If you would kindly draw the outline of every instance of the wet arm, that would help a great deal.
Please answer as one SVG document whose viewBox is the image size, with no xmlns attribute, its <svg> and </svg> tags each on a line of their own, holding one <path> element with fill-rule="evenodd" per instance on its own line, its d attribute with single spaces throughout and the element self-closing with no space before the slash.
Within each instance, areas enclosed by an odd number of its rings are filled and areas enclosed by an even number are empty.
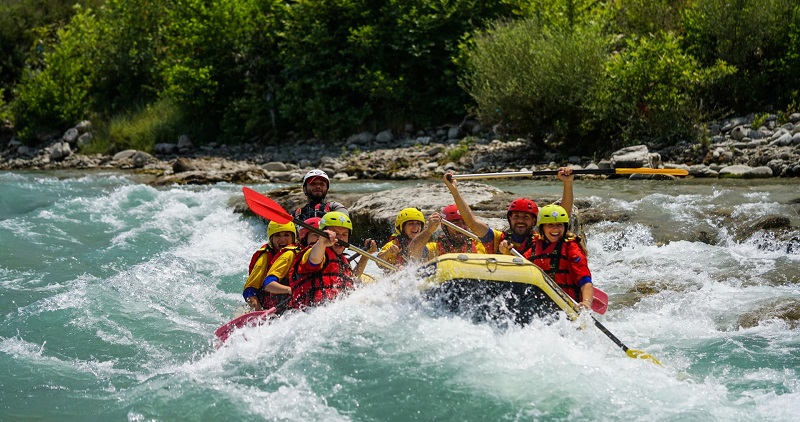
<svg viewBox="0 0 800 422">
<path fill-rule="evenodd" d="M 444 175 L 444 183 L 448 188 L 465 223 L 470 230 L 476 235 L 482 239 L 490 229 L 486 223 L 476 218 L 473 212 L 458 190 L 455 184 L 455 180 L 452 179 L 450 173 Z"/>
</svg>

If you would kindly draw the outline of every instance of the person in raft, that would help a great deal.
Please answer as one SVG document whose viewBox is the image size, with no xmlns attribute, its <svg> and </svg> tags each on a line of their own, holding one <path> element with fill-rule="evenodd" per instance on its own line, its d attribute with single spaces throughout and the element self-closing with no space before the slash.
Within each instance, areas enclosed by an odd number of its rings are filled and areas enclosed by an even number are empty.
<svg viewBox="0 0 800 422">
<path fill-rule="evenodd" d="M 509 227 L 506 231 L 493 230 L 484 222 L 475 217 L 473 212 L 458 190 L 456 181 L 448 172 L 444 177 L 444 182 L 451 194 L 468 228 L 481 239 L 487 253 L 503 253 L 499 246 L 505 242 L 505 247 L 512 247 L 523 254 L 533 246 L 532 236 L 537 222 L 538 206 L 533 200 L 526 198 L 519 198 L 512 200 L 508 207 L 506 217 Z M 557 178 L 563 182 L 563 188 L 562 197 L 560 202 L 565 209 L 572 210 L 573 202 L 573 191 L 572 187 L 574 176 L 570 167 L 560 167 L 558 173 Z"/>
<path fill-rule="evenodd" d="M 267 226 L 268 243 L 264 245 L 252 255 L 249 267 L 249 275 L 243 289 L 243 295 L 244 299 L 251 309 L 256 311 L 271 308 L 281 302 L 286 302 L 280 300 L 280 295 L 289 295 L 291 291 L 288 279 L 289 271 L 294 260 L 298 248 L 295 244 L 297 236 L 296 227 L 292 222 L 282 224 L 272 221 Z"/>
<path fill-rule="evenodd" d="M 315 169 L 310 171 L 304 176 L 303 181 L 302 189 L 307 198 L 308 202 L 304 206 L 297 208 L 294 213 L 294 217 L 300 220 L 305 220 L 312 217 L 321 217 L 326 213 L 332 211 L 337 211 L 349 215 L 347 209 L 340 203 L 332 201 L 328 202 L 325 201 L 329 188 L 330 180 L 327 174 L 323 170 Z"/>
<path fill-rule="evenodd" d="M 594 293 L 593 285 L 587 259 L 587 252 L 579 237 L 569 231 L 570 216 L 565 209 L 559 205 L 551 204 L 541 208 L 538 219 L 537 231 L 534 235 L 534 246 L 523 255 L 544 271 L 571 297 L 583 308 L 591 309 Z M 507 253 L 511 254 L 510 249 L 506 249 Z"/>
<path fill-rule="evenodd" d="M 448 221 L 466 230 L 467 227 L 455 203 L 443 208 L 442 214 L 435 212 L 430 215 L 423 231 L 412 240 L 409 245 L 409 255 L 413 260 L 425 262 L 446 253 L 486 253 L 484 245 L 460 233 L 441 224 L 442 215 Z M 432 234 L 441 226 L 442 234 L 434 241 L 430 241 Z"/>
<path fill-rule="evenodd" d="M 388 241 L 381 249 L 377 256 L 400 268 L 409 263 L 409 245 L 411 241 L 421 233 L 425 225 L 425 218 L 423 213 L 417 208 L 405 208 L 398 212 L 395 221 L 395 231 L 390 237 Z"/>
<path fill-rule="evenodd" d="M 324 231 L 327 236 L 320 236 L 318 241 L 301 256 L 295 272 L 291 275 L 290 282 L 292 299 L 289 307 L 301 309 L 311 306 L 315 306 L 335 298 L 341 293 L 354 287 L 366 265 L 366 260 L 362 259 L 355 269 L 351 269 L 350 263 L 344 252 L 346 247 L 337 243 L 337 239 L 348 242 L 353 228 L 350 218 L 342 212 L 332 211 L 324 215 L 319 222 L 319 228 Z M 367 239 L 373 252 L 377 250 L 374 240 Z"/>
</svg>

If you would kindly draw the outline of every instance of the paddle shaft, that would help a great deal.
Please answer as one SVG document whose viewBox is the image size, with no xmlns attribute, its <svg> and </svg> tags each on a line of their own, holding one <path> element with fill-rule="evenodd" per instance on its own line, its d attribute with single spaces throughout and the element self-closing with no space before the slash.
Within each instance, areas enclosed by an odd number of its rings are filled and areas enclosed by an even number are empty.
<svg viewBox="0 0 800 422">
<path fill-rule="evenodd" d="M 629 348 L 593 316 L 590 315 L 596 327 L 602 332 L 627 354 L 626 355 L 632 358 L 637 358 L 648 359 L 659 366 L 663 366 L 656 358 L 643 351 L 632 349 Z M 573 298 L 567 295 L 555 281 L 542 271 L 542 275 L 546 283 L 564 300 L 577 312 L 579 311 L 577 304 Z M 512 252 L 517 256 L 524 259 L 521 253 L 512 248 Z"/>
<path fill-rule="evenodd" d="M 263 195 L 252 189 L 246 187 L 242 187 L 246 202 L 252 211 L 256 214 L 271 221 L 275 221 L 282 224 L 291 221 L 298 225 L 307 229 L 314 233 L 327 238 L 327 233 L 296 218 L 289 213 L 273 200 Z M 337 243 L 344 247 L 349 248 L 365 257 L 374 261 L 379 264 L 392 269 L 397 269 L 397 267 L 388 262 L 346 242 L 337 238 Z"/>
<path fill-rule="evenodd" d="M 578 175 L 607 175 L 622 174 L 626 175 L 633 174 L 656 174 L 682 176 L 688 175 L 688 171 L 681 169 L 663 169 L 641 168 L 618 168 L 616 169 L 574 169 L 571 174 Z M 543 170 L 539 171 L 504 172 L 498 173 L 468 174 L 452 175 L 452 179 L 463 179 L 461 180 L 474 179 L 507 178 L 517 177 L 544 176 L 558 175 L 559 170 Z"/>
<path fill-rule="evenodd" d="M 607 295 L 598 288 L 594 287 L 595 295 L 596 300 L 592 302 L 592 308 L 596 313 L 604 314 L 607 307 Z M 442 223 L 460 233 L 477 241 L 482 241 L 479 237 L 473 233 L 462 228 L 446 220 L 442 220 Z M 525 259 L 517 250 L 512 248 L 512 251 L 519 257 Z M 606 300 L 599 300 L 597 296 L 602 296 Z"/>
<path fill-rule="evenodd" d="M 337 243 L 356 252 L 369 259 L 373 260 L 377 263 L 389 269 L 397 269 L 396 266 L 383 259 L 373 255 L 366 251 L 338 238 L 336 242 Z M 294 223 L 307 229 L 323 237 L 328 238 L 328 234 L 322 230 L 312 226 L 298 219 L 293 218 Z"/>
</svg>

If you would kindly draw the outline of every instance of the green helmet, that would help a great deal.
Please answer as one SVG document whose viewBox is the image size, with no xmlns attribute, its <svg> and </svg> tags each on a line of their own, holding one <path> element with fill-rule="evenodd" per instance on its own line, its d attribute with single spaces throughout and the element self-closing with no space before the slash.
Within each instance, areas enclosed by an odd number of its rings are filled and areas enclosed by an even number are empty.
<svg viewBox="0 0 800 422">
<path fill-rule="evenodd" d="M 343 227 L 348 229 L 352 231 L 353 228 L 352 223 L 348 215 L 338 211 L 332 211 L 325 214 L 322 218 L 319 223 L 319 228 L 322 230 L 328 227 Z"/>
<path fill-rule="evenodd" d="M 538 220 L 537 225 L 540 225 L 552 223 L 562 223 L 569 224 L 569 216 L 564 208 L 558 205 L 554 204 L 550 204 L 545 206 L 541 208 L 538 216 Z"/>
<path fill-rule="evenodd" d="M 417 208 L 405 208 L 397 214 L 395 222 L 396 234 L 400 234 L 402 230 L 404 224 L 409 221 L 418 221 L 422 223 L 424 228 L 425 218 L 422 212 Z"/>
</svg>

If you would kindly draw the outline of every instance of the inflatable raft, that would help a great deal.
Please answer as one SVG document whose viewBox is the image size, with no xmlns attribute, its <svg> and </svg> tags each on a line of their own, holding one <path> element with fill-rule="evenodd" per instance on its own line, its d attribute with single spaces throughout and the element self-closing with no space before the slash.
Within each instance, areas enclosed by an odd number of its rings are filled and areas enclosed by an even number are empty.
<svg viewBox="0 0 800 422">
<path fill-rule="evenodd" d="M 492 320 L 500 322 L 512 320 L 516 323 L 525 325 L 535 318 L 556 317 L 560 312 L 564 312 L 572 319 L 576 318 L 577 314 L 571 304 L 569 297 L 544 274 L 540 268 L 527 260 L 513 256 L 463 253 L 452 253 L 442 255 L 420 267 L 417 275 L 429 284 L 424 295 L 438 308 L 469 317 L 479 322 Z"/>
</svg>

